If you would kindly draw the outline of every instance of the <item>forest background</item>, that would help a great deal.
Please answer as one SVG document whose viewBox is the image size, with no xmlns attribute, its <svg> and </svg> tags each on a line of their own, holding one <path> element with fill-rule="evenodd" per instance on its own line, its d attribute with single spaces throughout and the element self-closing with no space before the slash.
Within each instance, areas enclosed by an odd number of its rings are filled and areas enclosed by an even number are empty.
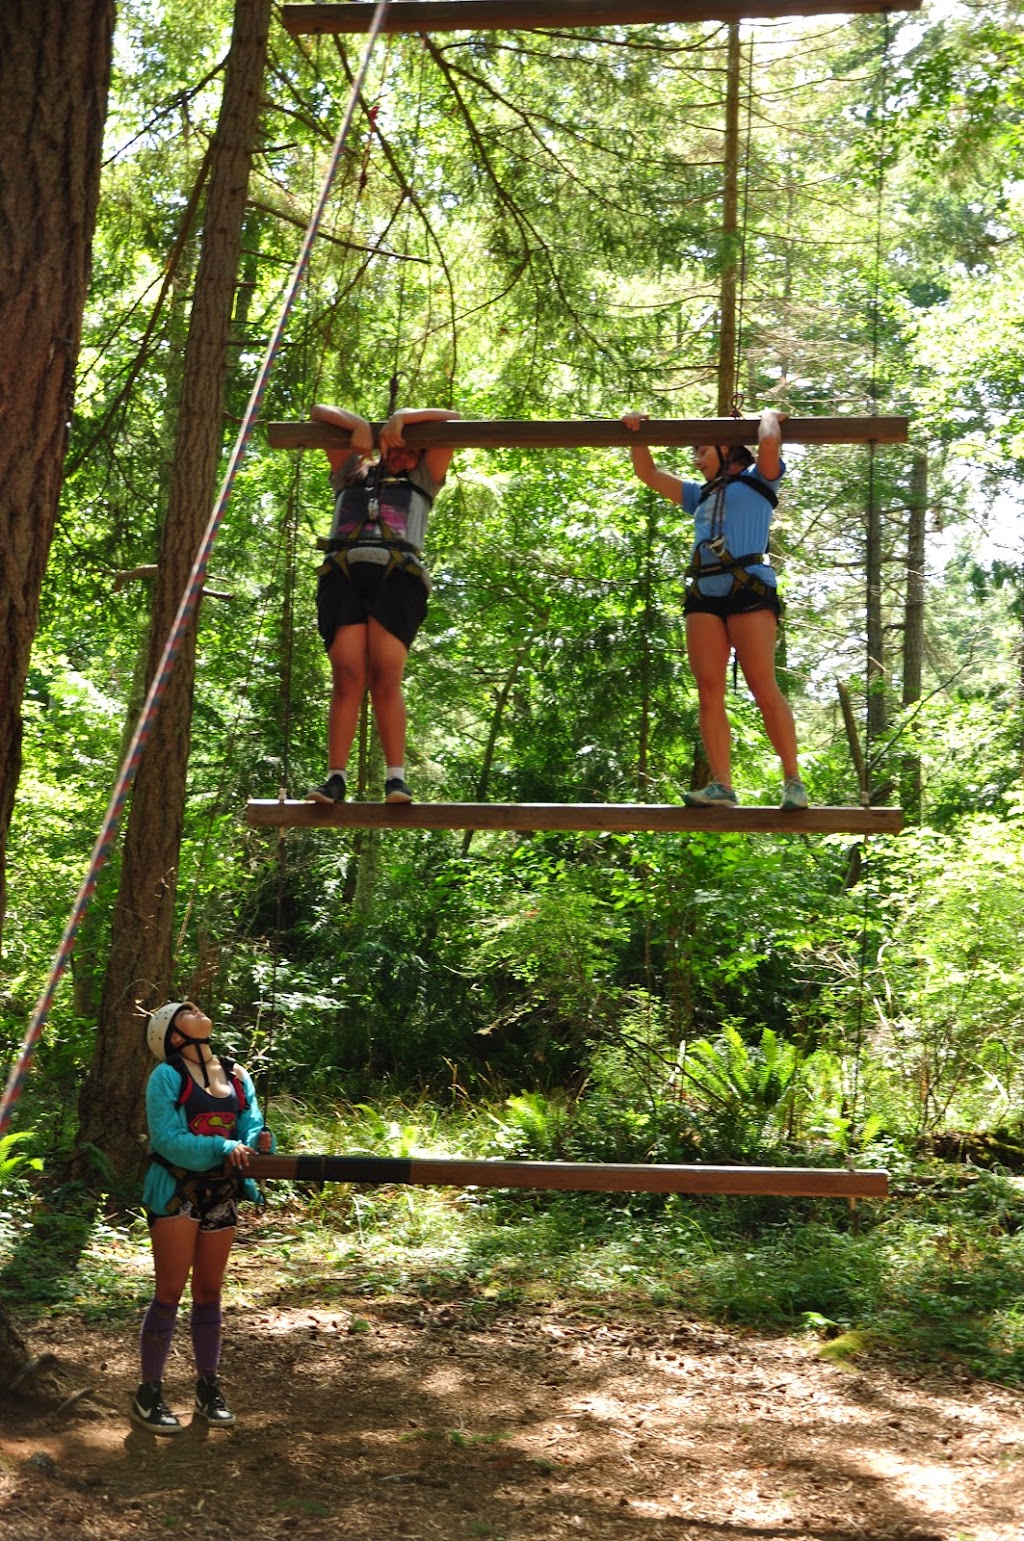
<svg viewBox="0 0 1024 1541">
<path fill-rule="evenodd" d="M 740 229 L 723 224 L 728 28 L 715 26 L 393 38 L 377 46 L 332 201 L 271 382 L 262 417 L 300 419 L 321 399 L 385 417 L 394 374 L 399 404 L 456 406 L 466 417 L 715 416 L 724 277 L 737 279 L 738 385 L 748 415 L 767 403 L 800 415 L 907 413 L 911 443 L 886 449 L 792 447 L 775 549 L 788 608 L 780 655 L 814 802 L 856 804 L 860 793 L 836 686 L 853 696 L 875 802 L 902 801 L 909 826 L 900 838 L 293 832 L 281 839 L 244 827 L 247 798 L 301 794 L 322 777 L 328 674 L 313 618 L 317 537 L 330 517 L 324 458 L 269 452 L 259 430 L 235 484 L 201 608 L 194 661 L 162 729 L 188 767 L 180 819 L 140 817 L 102 878 L 36 1056 L 6 1157 L 69 1155 L 76 1175 L 115 1194 L 137 1177 L 145 1057 L 138 1010 L 168 995 L 201 999 L 297 1144 L 313 1120 L 322 1147 L 355 1115 L 362 1144 L 408 1154 L 447 1111 L 484 1150 L 580 1159 L 883 1163 L 907 1179 L 933 1151 L 1012 1161 L 1023 1143 L 1024 994 L 1019 965 L 1024 840 L 1021 223 L 1022 38 L 1018 5 L 965 4 L 894 16 L 756 23 L 742 28 Z M 182 425 L 201 410 L 187 379 L 189 345 L 215 233 L 207 216 L 226 57 L 246 5 L 119 0 L 95 241 L 61 501 L 22 704 L 23 760 L 7 850 L 0 1011 L 2 1056 L 13 1061 L 74 896 L 172 610 L 194 550 L 175 553 Z M 632 479 L 625 451 L 461 451 L 430 523 L 433 604 L 409 666 L 409 778 L 421 800 L 676 801 L 700 769 L 695 693 L 684 663 L 680 576 L 689 544 L 684 519 Z M 222 457 L 230 446 L 299 247 L 358 53 L 359 40 L 290 38 L 272 21 L 234 274 L 224 418 L 208 415 Z M 742 681 L 730 697 L 742 800 L 775 802 L 778 773 Z M 368 728 L 357 765 L 360 794 L 376 798 L 383 768 Z M 36 1199 L 13 1179 L 8 1237 L 31 1225 Z M 159 878 L 142 910 L 133 883 L 147 846 Z M 997 1186 L 992 1201 L 1015 1237 L 1021 1198 Z M 1008 1375 L 1024 1373 L 1024 1331 L 1017 1321 Z M 190 479 L 205 518 L 215 486 L 203 473 Z"/>
</svg>

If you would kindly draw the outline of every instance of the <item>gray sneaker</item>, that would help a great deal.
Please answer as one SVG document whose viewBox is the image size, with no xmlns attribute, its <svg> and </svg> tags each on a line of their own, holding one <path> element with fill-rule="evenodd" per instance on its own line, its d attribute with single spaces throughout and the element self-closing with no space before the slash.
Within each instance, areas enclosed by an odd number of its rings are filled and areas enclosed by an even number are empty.
<svg viewBox="0 0 1024 1541">
<path fill-rule="evenodd" d="M 798 777 L 785 777 L 780 808 L 785 811 L 807 810 L 809 804 L 807 793 L 803 783 Z"/>
<path fill-rule="evenodd" d="M 684 793 L 684 803 L 690 807 L 708 807 L 721 806 L 734 807 L 738 805 L 738 799 L 733 789 L 717 781 L 711 781 L 704 788 Z"/>
</svg>

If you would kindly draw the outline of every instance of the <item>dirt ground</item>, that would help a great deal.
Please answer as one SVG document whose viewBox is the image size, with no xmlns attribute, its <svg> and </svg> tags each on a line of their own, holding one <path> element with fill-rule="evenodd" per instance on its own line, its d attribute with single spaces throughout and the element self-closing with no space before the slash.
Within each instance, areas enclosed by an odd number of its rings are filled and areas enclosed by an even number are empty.
<svg viewBox="0 0 1024 1541">
<path fill-rule="evenodd" d="M 758 1337 L 709 1327 L 667 1310 L 608 1321 L 565 1306 L 503 1308 L 483 1318 L 472 1303 L 342 1299 L 311 1307 L 277 1284 L 272 1256 L 241 1246 L 232 1265 L 254 1304 L 227 1310 L 222 1385 L 240 1421 L 224 1432 L 192 1424 L 176 1439 L 158 1440 L 129 1428 L 125 1412 L 135 1379 L 135 1332 L 55 1315 L 30 1327 L 32 1349 L 57 1353 L 72 1383 L 92 1391 L 57 1418 L 7 1419 L 0 1433 L 0 1541 L 187 1536 L 213 1541 L 331 1538 L 366 1541 L 490 1538 L 494 1541 L 540 1541 L 569 1537 L 650 1541 L 1024 1541 L 1024 1395 L 949 1373 L 922 1372 L 867 1354 L 848 1364 L 825 1359 L 814 1340 Z M 192 1399 L 186 1334 L 180 1332 L 165 1383 L 168 1402 L 182 1415 Z"/>
</svg>

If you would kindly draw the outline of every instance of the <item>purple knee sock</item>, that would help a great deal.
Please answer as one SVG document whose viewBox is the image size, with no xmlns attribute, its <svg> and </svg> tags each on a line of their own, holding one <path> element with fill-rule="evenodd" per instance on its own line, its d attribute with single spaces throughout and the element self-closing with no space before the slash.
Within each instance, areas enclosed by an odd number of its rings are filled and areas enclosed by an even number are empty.
<svg viewBox="0 0 1024 1541">
<path fill-rule="evenodd" d="M 216 1376 L 220 1356 L 221 1336 L 221 1305 L 219 1299 L 212 1302 L 191 1304 L 190 1328 L 197 1376 Z"/>
<path fill-rule="evenodd" d="M 142 1380 L 149 1382 L 158 1382 L 162 1380 L 165 1366 L 170 1350 L 178 1307 L 176 1303 L 169 1304 L 161 1302 L 154 1298 L 150 1303 L 143 1318 L 140 1343 Z"/>
</svg>

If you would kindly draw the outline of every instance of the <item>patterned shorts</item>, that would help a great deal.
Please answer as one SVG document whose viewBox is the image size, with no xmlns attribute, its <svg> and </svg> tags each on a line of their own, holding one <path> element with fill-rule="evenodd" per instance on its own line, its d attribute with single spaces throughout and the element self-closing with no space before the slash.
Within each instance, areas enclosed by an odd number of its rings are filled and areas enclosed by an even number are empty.
<svg viewBox="0 0 1024 1541">
<path fill-rule="evenodd" d="M 216 1231 L 236 1227 L 238 1219 L 238 1198 L 235 1183 L 222 1181 L 215 1183 L 206 1183 L 182 1197 L 180 1205 L 173 1214 L 160 1215 L 149 1212 L 147 1217 L 151 1228 L 157 1220 L 171 1218 L 185 1218 L 197 1221 L 200 1231 Z"/>
</svg>

